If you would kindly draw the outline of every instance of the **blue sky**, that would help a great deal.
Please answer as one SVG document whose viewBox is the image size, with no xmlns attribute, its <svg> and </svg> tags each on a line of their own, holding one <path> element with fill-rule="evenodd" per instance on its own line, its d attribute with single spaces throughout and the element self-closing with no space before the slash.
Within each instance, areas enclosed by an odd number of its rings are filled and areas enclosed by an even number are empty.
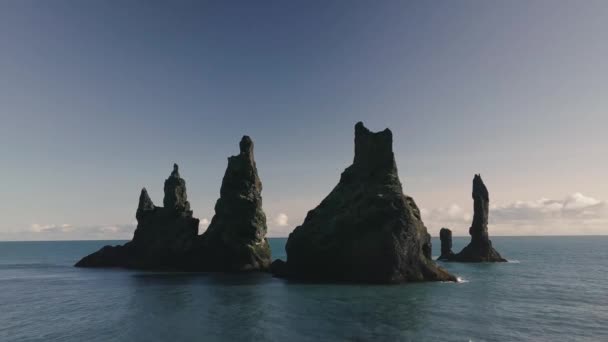
<svg viewBox="0 0 608 342">
<path fill-rule="evenodd" d="M 360 120 L 373 130 L 392 128 L 396 157 L 405 192 L 416 199 L 431 234 L 448 225 L 458 235 L 467 235 L 472 207 L 470 195 L 473 173 L 481 173 L 490 191 L 492 206 L 491 235 L 565 234 L 608 234 L 607 134 L 608 26 L 608 4 L 604 1 L 182 1 L 5 1 L 0 2 L 0 178 L 0 239 L 48 239 L 131 238 L 139 190 L 145 185 L 156 204 L 162 203 L 162 184 L 177 161 L 196 217 L 211 219 L 228 156 L 238 152 L 238 141 L 244 133 L 253 138 L 271 236 L 286 236 L 337 183 L 341 171 L 353 160 L 353 125 Z"/>
</svg>

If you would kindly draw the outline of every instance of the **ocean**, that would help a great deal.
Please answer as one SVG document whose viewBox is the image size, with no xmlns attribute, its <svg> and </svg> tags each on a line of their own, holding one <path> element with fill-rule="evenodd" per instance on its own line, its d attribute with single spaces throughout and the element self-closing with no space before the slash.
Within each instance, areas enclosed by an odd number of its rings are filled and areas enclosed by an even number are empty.
<svg viewBox="0 0 608 342">
<path fill-rule="evenodd" d="M 493 245 L 510 263 L 484 264 L 441 263 L 463 280 L 458 283 L 417 283 L 401 285 L 325 285 L 292 283 L 263 274 L 232 275 L 224 274 L 147 272 L 115 269 L 83 269 L 71 267 L 77 260 L 106 244 L 123 243 L 118 241 L 0 242 L 0 341 L 290 341 L 608 341 L 608 237 L 493 237 Z M 286 239 L 270 239 L 274 258 L 285 258 L 284 246 Z M 454 237 L 454 250 L 458 251 L 468 242 L 468 238 Z M 433 239 L 433 255 L 439 255 L 439 240 Z"/>
</svg>

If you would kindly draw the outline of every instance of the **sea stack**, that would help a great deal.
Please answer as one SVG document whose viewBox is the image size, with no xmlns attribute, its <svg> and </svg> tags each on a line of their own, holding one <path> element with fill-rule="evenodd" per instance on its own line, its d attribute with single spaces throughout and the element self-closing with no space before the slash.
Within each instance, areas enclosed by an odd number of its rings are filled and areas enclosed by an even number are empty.
<svg viewBox="0 0 608 342">
<path fill-rule="evenodd" d="M 286 247 L 287 262 L 276 260 L 271 267 L 275 275 L 297 280 L 324 282 L 395 283 L 419 281 L 456 281 L 455 277 L 432 262 L 430 236 L 420 217 L 420 212 L 413 199 L 404 195 L 398 175 L 392 147 L 392 134 L 389 129 L 376 133 L 371 132 L 360 122 L 355 125 L 355 154 L 353 164 L 344 171 L 338 184 L 320 204 L 308 213 L 302 225 L 297 227 L 289 236 Z"/>
<path fill-rule="evenodd" d="M 438 260 L 448 260 L 454 256 L 454 254 L 452 250 L 452 232 L 450 229 L 446 228 L 441 228 L 440 232 L 441 250 L 441 254 Z"/>
<path fill-rule="evenodd" d="M 250 137 L 244 136 L 240 142 L 240 154 L 228 158 L 228 165 L 221 185 L 220 196 L 215 205 L 215 214 L 207 230 L 201 237 L 196 251 L 203 253 L 196 258 L 202 264 L 198 268 L 215 271 L 241 271 L 266 270 L 270 267 L 271 255 L 269 244 L 265 237 L 267 230 L 266 217 L 262 207 L 262 184 L 259 178 L 254 157 L 254 145 Z"/>
<path fill-rule="evenodd" d="M 469 262 L 507 262 L 493 247 L 489 238 L 488 229 L 489 205 L 489 193 L 479 174 L 475 174 L 473 181 L 472 195 L 474 202 L 474 213 L 472 225 L 469 229 L 469 233 L 471 236 L 471 242 L 459 253 L 448 259 L 448 261 Z"/>
<path fill-rule="evenodd" d="M 178 165 L 174 165 L 173 170 L 164 184 L 163 208 L 154 205 L 145 188 L 141 192 L 136 216 L 138 223 L 132 241 L 120 246 L 106 246 L 94 253 L 81 259 L 75 266 L 80 267 L 119 267 L 140 269 L 223 272 L 254 271 L 267 271 L 270 266 L 270 248 L 266 237 L 266 217 L 262 209 L 262 185 L 258 175 L 253 153 L 253 141 L 245 135 L 240 142 L 240 154 L 228 158 L 228 164 L 220 190 L 220 197 L 215 206 L 215 214 L 206 232 L 198 236 L 199 219 L 194 218 L 187 199 L 186 182 L 180 175 Z"/>
<path fill-rule="evenodd" d="M 141 192 L 139 198 L 139 204 L 136 214 L 138 224 L 132 240 L 124 245 L 120 246 L 105 246 L 100 250 L 80 260 L 75 266 L 80 267 L 119 267 L 143 269 L 182 269 L 187 262 L 187 257 L 192 248 L 198 233 L 199 220 L 193 217 L 187 200 L 185 180 L 180 177 L 177 164 L 174 164 L 172 173 L 165 182 L 164 189 L 164 207 L 158 207 L 154 205 L 145 188 Z"/>
</svg>

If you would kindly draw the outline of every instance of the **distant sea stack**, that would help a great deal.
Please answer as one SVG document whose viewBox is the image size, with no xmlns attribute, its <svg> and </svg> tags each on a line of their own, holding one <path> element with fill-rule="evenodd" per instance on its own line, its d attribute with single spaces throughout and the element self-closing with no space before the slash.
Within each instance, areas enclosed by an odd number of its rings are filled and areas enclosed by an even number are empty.
<svg viewBox="0 0 608 342">
<path fill-rule="evenodd" d="M 474 213 L 472 225 L 469 229 L 469 233 L 471 236 L 471 242 L 459 253 L 449 258 L 445 259 L 446 261 L 469 262 L 507 262 L 492 246 L 488 232 L 489 200 L 489 193 L 479 174 L 474 175 L 472 195 L 474 202 Z"/>
<path fill-rule="evenodd" d="M 184 265 L 188 263 L 187 256 L 190 252 L 198 233 L 199 220 L 193 217 L 187 200 L 185 180 L 180 177 L 177 164 L 174 164 L 173 171 L 164 184 L 164 207 L 158 207 L 154 205 L 145 188 L 141 192 L 136 216 L 138 223 L 133 239 L 129 242 L 122 246 L 106 246 L 97 252 L 83 258 L 74 266 L 81 267 L 119 267 L 143 269 L 182 269 Z"/>
<path fill-rule="evenodd" d="M 253 143 L 247 135 L 240 141 L 240 155 L 229 157 L 228 165 L 221 188 L 220 197 L 215 206 L 216 214 L 213 218 L 208 230 L 202 235 L 198 235 L 199 220 L 194 217 L 187 199 L 186 182 L 180 176 L 176 163 L 171 174 L 164 184 L 163 208 L 154 205 L 145 188 L 141 192 L 136 216 L 138 223 L 133 240 L 121 246 L 106 246 L 94 253 L 81 259 L 75 266 L 80 267 L 119 267 L 141 269 L 193 271 L 224 271 L 229 272 L 267 270 L 270 265 L 270 249 L 266 237 L 266 218 L 262 208 L 261 192 L 262 188 L 253 156 Z"/>
<path fill-rule="evenodd" d="M 360 122 L 355 125 L 355 154 L 353 164 L 344 171 L 338 184 L 316 208 L 308 212 L 303 224 L 295 229 L 289 236 L 286 247 L 287 261 L 274 261 L 271 268 L 275 275 L 298 280 L 326 282 L 396 283 L 419 281 L 456 281 L 455 277 L 434 263 L 431 258 L 431 244 L 430 237 L 421 219 L 419 210 L 412 198 L 404 195 L 399 180 L 392 147 L 392 134 L 389 129 L 373 134 Z"/>
<path fill-rule="evenodd" d="M 265 270 L 269 269 L 271 261 L 271 252 L 268 242 L 265 237 L 267 230 L 266 217 L 262 207 L 262 184 L 259 178 L 254 157 L 254 146 L 250 137 L 244 136 L 240 142 L 240 154 L 228 158 L 228 164 L 221 187 L 220 196 L 215 206 L 215 214 L 206 232 L 202 235 L 197 251 L 202 251 L 204 255 L 194 259 L 202 262 L 202 268 L 217 271 L 238 271 Z"/>
<path fill-rule="evenodd" d="M 441 250 L 441 254 L 438 260 L 448 260 L 454 257 L 454 254 L 452 250 L 452 233 L 450 229 L 445 228 L 441 228 L 440 232 Z"/>
</svg>

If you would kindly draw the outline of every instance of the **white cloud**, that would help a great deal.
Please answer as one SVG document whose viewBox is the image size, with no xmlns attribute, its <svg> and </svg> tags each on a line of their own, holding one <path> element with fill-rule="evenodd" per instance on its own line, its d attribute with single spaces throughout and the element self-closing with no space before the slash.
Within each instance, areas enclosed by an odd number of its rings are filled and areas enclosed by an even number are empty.
<svg viewBox="0 0 608 342">
<path fill-rule="evenodd" d="M 560 199 L 541 198 L 536 200 L 516 201 L 504 204 L 490 206 L 489 227 L 490 235 L 565 235 L 588 234 L 608 234 L 608 203 L 579 193 L 575 193 Z M 471 222 L 471 215 L 455 204 L 449 207 L 430 210 L 422 210 L 423 219 L 430 232 L 435 235 L 440 227 L 448 227 L 452 229 L 455 235 L 468 235 L 468 228 Z"/>
<path fill-rule="evenodd" d="M 578 193 L 574 193 L 562 199 L 550 199 L 544 198 L 532 201 L 518 201 L 504 205 L 491 206 L 490 222 L 498 224 L 514 223 L 519 222 L 533 222 L 562 221 L 575 224 L 581 222 L 586 219 L 608 219 L 608 207 L 606 202 Z"/>
<path fill-rule="evenodd" d="M 207 218 L 202 218 L 199 223 L 199 227 L 204 227 L 208 226 L 210 222 L 209 221 Z"/>
<path fill-rule="evenodd" d="M 288 216 L 284 213 L 280 213 L 275 217 L 274 221 L 275 225 L 279 226 L 280 227 L 284 227 L 288 226 Z"/>
<path fill-rule="evenodd" d="M 441 207 L 430 210 L 425 209 L 421 209 L 422 220 L 426 223 L 428 228 L 430 223 L 431 227 L 439 226 L 444 227 L 459 226 L 464 224 L 469 223 L 472 217 L 470 213 L 464 210 L 457 204 L 453 204 L 447 207 Z"/>
<path fill-rule="evenodd" d="M 73 230 L 73 229 L 72 225 L 68 224 L 65 223 L 60 225 L 54 224 L 41 224 L 35 223 L 30 225 L 30 231 L 33 232 L 39 233 L 48 232 L 58 231 L 63 232 L 69 232 Z"/>
<path fill-rule="evenodd" d="M 0 232 L 0 240 L 94 240 L 131 239 L 137 224 L 104 224 L 80 226 L 65 223 L 61 224 L 48 223 L 44 224 L 38 223 L 32 223 L 29 227 L 15 230 Z"/>
</svg>

